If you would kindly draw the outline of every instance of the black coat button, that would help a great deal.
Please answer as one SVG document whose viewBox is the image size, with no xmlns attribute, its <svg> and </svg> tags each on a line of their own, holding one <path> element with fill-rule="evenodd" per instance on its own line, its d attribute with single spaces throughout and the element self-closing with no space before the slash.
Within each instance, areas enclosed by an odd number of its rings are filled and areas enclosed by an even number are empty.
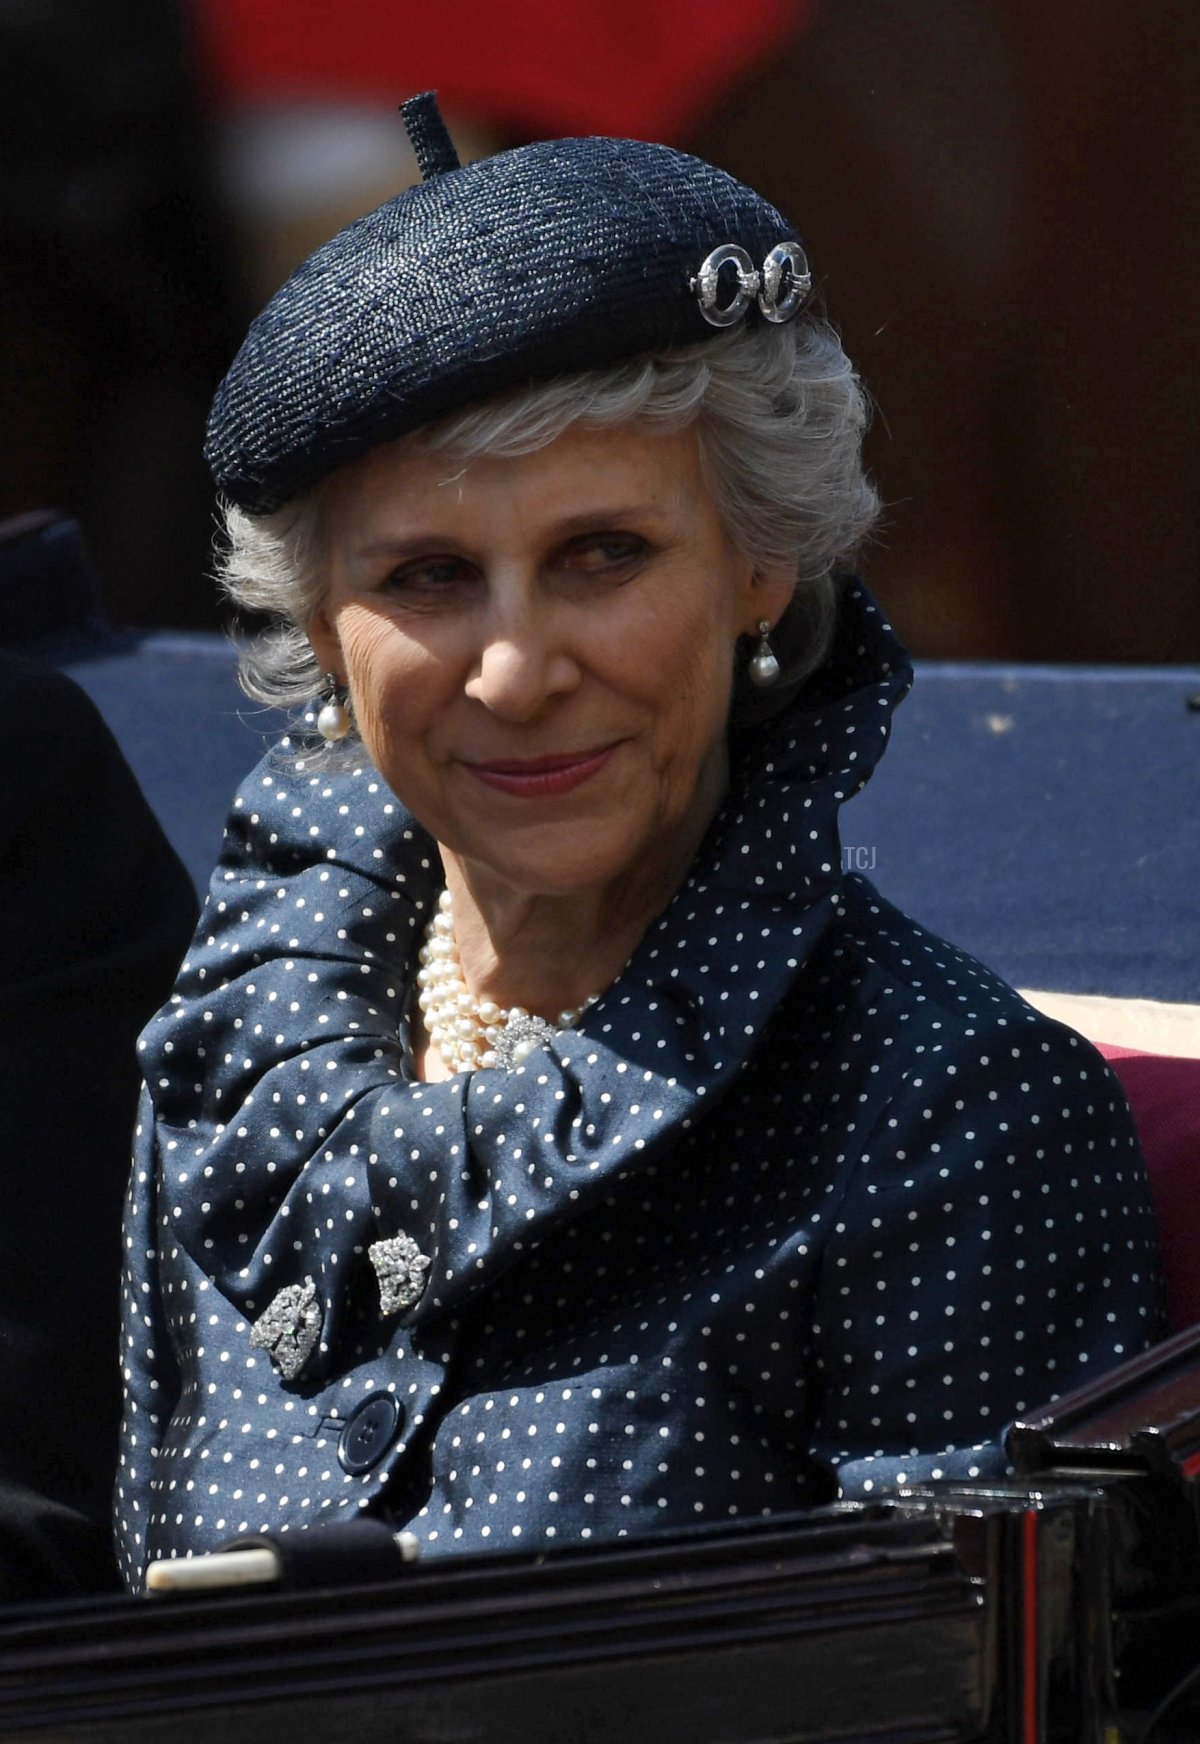
<svg viewBox="0 0 1200 1744">
<path fill-rule="evenodd" d="M 344 1471 L 352 1475 L 359 1475 L 368 1471 L 378 1463 L 396 1439 L 403 1419 L 402 1408 L 391 1393 L 380 1393 L 368 1397 L 353 1411 L 342 1429 L 338 1445 L 338 1460 Z"/>
</svg>

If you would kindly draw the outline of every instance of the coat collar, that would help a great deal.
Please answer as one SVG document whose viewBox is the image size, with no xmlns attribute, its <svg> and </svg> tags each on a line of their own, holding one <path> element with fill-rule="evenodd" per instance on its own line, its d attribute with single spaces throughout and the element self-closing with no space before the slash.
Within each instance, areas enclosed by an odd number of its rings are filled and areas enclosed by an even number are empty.
<svg viewBox="0 0 1200 1744">
<path fill-rule="evenodd" d="M 368 766 L 331 773 L 294 756 L 259 765 L 242 788 L 197 939 L 169 1006 L 149 1026 L 140 1045 L 160 1135 L 183 1162 L 161 1177 L 168 1209 L 214 1279 L 254 1318 L 280 1286 L 312 1279 L 329 1307 L 318 1366 L 329 1364 L 346 1304 L 338 1281 L 370 1244 L 408 1233 L 433 1265 L 415 1321 L 453 1309 L 512 1259 L 488 1237 L 474 1271 L 456 1264 L 462 1236 L 441 1227 L 449 1207 L 438 1172 L 391 1184 L 372 1207 L 361 1181 L 338 1226 L 333 1258 L 293 1247 L 318 1180 L 345 1175 L 307 1072 L 337 1069 L 338 1102 L 365 1137 L 379 1123 L 382 1153 L 422 1144 L 429 1131 L 466 1131 L 484 1162 L 555 1139 L 555 1165 L 573 1189 L 547 1193 L 537 1227 L 521 1228 L 518 1248 L 610 1192 L 614 1174 L 636 1173 L 711 1120 L 843 905 L 837 806 L 864 783 L 885 744 L 892 710 L 909 683 L 908 665 L 878 609 L 857 583 L 845 591 L 831 656 L 779 717 L 736 746 L 731 792 L 701 846 L 688 878 L 603 997 L 539 1059 L 511 1074 L 484 1072 L 431 1085 L 405 1082 L 403 1045 L 396 1033 L 425 915 L 441 881 L 437 850 Z M 613 1088 L 633 1081 L 662 1118 L 635 1139 Z M 295 1133 L 270 1115 L 275 1099 L 295 1111 Z M 275 1247 L 289 1255 L 289 1277 L 267 1264 Z"/>
<path fill-rule="evenodd" d="M 735 766 L 741 785 L 754 785 L 760 769 L 772 779 L 837 780 L 831 796 L 837 803 L 862 789 L 885 749 L 894 712 L 912 685 L 911 661 L 876 601 L 858 578 L 844 579 L 829 654 L 783 711 L 766 724 L 734 736 L 733 744 Z"/>
</svg>

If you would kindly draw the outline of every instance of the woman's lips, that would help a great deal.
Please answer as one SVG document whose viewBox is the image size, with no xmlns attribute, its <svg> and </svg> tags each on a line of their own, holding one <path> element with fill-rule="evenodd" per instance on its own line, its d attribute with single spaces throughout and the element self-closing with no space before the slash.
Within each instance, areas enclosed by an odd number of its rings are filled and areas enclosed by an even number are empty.
<svg viewBox="0 0 1200 1744">
<path fill-rule="evenodd" d="M 618 747 L 615 743 L 590 751 L 549 755 L 533 759 L 492 759 L 486 762 L 464 761 L 464 767 L 477 779 L 490 788 L 513 796 L 532 798 L 564 794 L 588 781 L 604 768 Z"/>
</svg>

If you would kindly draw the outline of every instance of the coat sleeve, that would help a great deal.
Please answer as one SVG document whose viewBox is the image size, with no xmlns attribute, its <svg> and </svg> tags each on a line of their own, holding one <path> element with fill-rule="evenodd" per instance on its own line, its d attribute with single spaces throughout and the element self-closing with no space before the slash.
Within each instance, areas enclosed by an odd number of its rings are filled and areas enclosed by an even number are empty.
<svg viewBox="0 0 1200 1744">
<path fill-rule="evenodd" d="M 816 1308 L 814 1452 L 837 1470 L 843 1496 L 861 1497 L 907 1479 L 1000 1475 L 1005 1468 L 1002 1432 L 1016 1414 L 1049 1401 L 1138 1352 L 1163 1334 L 1157 1235 L 1140 1150 L 1120 1087 L 1102 1059 L 1084 1040 L 1058 1024 L 1042 1022 L 973 1033 L 907 1071 L 864 1146 L 837 1211 L 823 1264 Z M 882 1423 L 905 1426 L 899 1445 L 881 1432 Z"/>
<path fill-rule="evenodd" d="M 147 1558 L 146 1533 L 152 1466 L 179 1396 L 180 1378 L 162 1305 L 157 1274 L 156 1189 L 153 1111 L 149 1094 L 143 1090 L 126 1202 L 123 1237 L 124 1253 L 121 1294 L 121 1366 L 124 1395 L 114 1513 L 118 1566 L 127 1587 L 139 1588 Z"/>
</svg>

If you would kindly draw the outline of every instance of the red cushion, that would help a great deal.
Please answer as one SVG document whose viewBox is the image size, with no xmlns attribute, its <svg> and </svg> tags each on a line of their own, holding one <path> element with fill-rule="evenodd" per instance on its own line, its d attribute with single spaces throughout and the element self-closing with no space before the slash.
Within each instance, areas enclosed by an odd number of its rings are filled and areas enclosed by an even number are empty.
<svg viewBox="0 0 1200 1744">
<path fill-rule="evenodd" d="M 1157 1214 L 1165 1266 L 1168 1312 L 1172 1331 L 1200 1322 L 1200 1059 L 1172 1057 L 1101 1044 L 1099 1048 L 1121 1081 L 1141 1139 Z"/>
</svg>

